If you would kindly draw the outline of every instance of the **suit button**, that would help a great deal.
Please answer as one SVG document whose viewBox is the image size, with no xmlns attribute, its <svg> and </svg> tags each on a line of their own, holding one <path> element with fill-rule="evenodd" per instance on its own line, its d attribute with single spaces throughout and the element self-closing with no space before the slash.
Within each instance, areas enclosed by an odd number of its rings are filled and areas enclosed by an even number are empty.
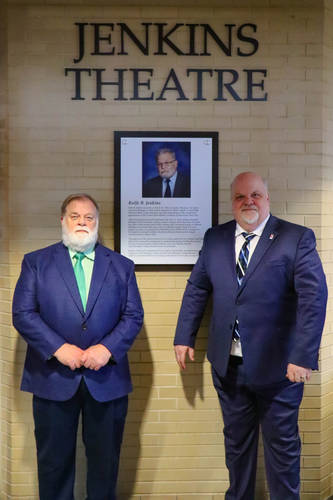
<svg viewBox="0 0 333 500">
<path fill-rule="evenodd" d="M 85 331 L 87 330 L 87 326 L 86 323 L 83 323 L 82 326 L 82 330 Z"/>
</svg>

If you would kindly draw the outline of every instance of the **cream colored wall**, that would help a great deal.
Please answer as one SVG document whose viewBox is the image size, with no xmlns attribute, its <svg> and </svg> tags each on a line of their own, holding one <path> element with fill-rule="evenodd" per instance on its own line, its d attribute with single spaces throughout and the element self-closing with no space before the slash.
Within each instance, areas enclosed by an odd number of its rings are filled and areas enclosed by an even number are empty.
<svg viewBox="0 0 333 500">
<path fill-rule="evenodd" d="M 0 448 L 0 485 L 5 484 L 7 467 L 7 453 L 9 437 L 10 432 L 8 419 L 7 378 L 8 369 L 7 358 L 7 351 L 10 344 L 8 341 L 8 332 L 10 328 L 10 290 L 7 222 L 8 188 L 7 149 L 8 145 L 7 96 L 7 29 L 6 6 L 4 1 L 0 6 L 0 71 L 1 75 L 0 80 L 0 416 L 0 437 L 1 441 Z"/>
<path fill-rule="evenodd" d="M 215 130 L 219 132 L 219 221 L 230 219 L 228 186 L 233 176 L 244 170 L 255 170 L 269 179 L 273 213 L 294 222 L 311 226 L 315 230 L 331 286 L 332 282 L 332 231 L 329 215 L 332 211 L 331 150 L 329 135 L 331 128 L 331 95 L 328 85 L 323 98 L 323 45 L 327 75 L 331 78 L 330 66 L 332 21 L 328 11 L 325 25 L 321 2 L 276 2 L 257 1 L 228 2 L 228 8 L 218 8 L 221 2 L 162 2 L 171 7 L 160 7 L 141 0 L 130 7 L 108 7 L 109 2 L 34 2 L 14 0 L 10 2 L 8 27 L 9 127 L 9 179 L 8 198 L 10 249 L 10 270 L 1 265 L 0 290 L 4 312 L 1 317 L 3 373 L 1 384 L 6 406 L 2 454 L 4 460 L 1 498 L 5 500 L 36 500 L 37 494 L 31 401 L 31 396 L 18 391 L 25 346 L 8 324 L 8 288 L 13 292 L 23 254 L 59 240 L 59 205 L 66 195 L 74 191 L 89 191 L 100 202 L 102 210 L 101 223 L 105 243 L 113 247 L 113 130 Z M 147 500 L 221 500 L 228 483 L 224 460 L 220 413 L 204 354 L 208 317 L 199 333 L 196 362 L 181 376 L 175 363 L 171 345 L 181 299 L 188 272 L 137 272 L 146 314 L 144 327 L 131 353 L 131 363 L 135 389 L 131 399 L 122 456 L 120 483 L 121 498 Z M 194 23 L 207 22 L 218 30 L 227 22 L 252 22 L 258 25 L 259 52 L 250 58 L 224 58 L 212 45 L 213 56 L 204 60 L 171 55 L 143 57 L 132 45 L 129 56 L 99 59 L 90 56 L 85 59 L 85 66 L 109 68 L 109 78 L 113 67 L 152 67 L 160 78 L 159 89 L 171 66 L 183 76 L 187 67 L 244 68 L 267 68 L 268 102 L 193 102 L 177 102 L 170 92 L 167 102 L 117 102 L 112 99 L 113 91 L 105 90 L 106 102 L 92 101 L 93 89 L 92 80 L 85 83 L 86 101 L 72 101 L 73 79 L 64 76 L 64 67 L 74 67 L 72 60 L 76 53 L 76 41 L 73 23 L 78 22 L 126 22 L 133 28 L 143 22 Z M 302 500 L 326 499 L 332 491 L 331 480 L 332 384 L 331 357 L 332 309 L 331 302 L 322 351 L 322 372 L 316 374 L 307 386 L 300 416 L 300 426 L 303 443 L 302 468 Z M 77 491 L 79 500 L 83 499 L 82 458 L 80 453 Z M 265 498 L 261 457 L 258 481 L 258 500 Z M 192 84 L 188 81 L 183 88 L 192 97 Z M 324 108 L 327 120 L 323 128 Z"/>
<path fill-rule="evenodd" d="M 323 75 L 324 86 L 323 105 L 323 147 L 322 178 L 326 188 L 326 194 L 323 198 L 323 207 L 321 220 L 323 240 L 323 257 L 328 275 L 329 287 L 332 291 L 333 281 L 332 275 L 333 267 L 333 242 L 332 219 L 333 205 L 332 201 L 333 183 L 333 152 L 332 143 L 333 121 L 333 35 L 332 31 L 333 15 L 333 6 L 331 1 L 325 1 L 323 66 L 324 70 Z M 333 472 L 332 468 L 333 460 L 333 372 L 332 359 L 333 331 L 332 312 L 333 308 L 332 299 L 330 295 L 328 305 L 328 319 L 326 325 L 326 333 L 323 344 L 323 351 L 325 351 L 325 358 L 322 363 L 322 441 L 323 445 L 322 454 L 322 470 L 326 471 L 323 485 L 326 491 L 333 493 Z"/>
</svg>

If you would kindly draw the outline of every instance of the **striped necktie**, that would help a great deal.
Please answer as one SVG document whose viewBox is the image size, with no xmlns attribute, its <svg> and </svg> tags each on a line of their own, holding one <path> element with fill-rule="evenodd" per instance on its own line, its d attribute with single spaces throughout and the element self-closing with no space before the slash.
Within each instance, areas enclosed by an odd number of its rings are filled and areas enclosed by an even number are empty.
<svg viewBox="0 0 333 500">
<path fill-rule="evenodd" d="M 236 272 L 238 284 L 240 287 L 248 266 L 249 254 L 249 243 L 256 235 L 252 233 L 243 232 L 242 235 L 245 240 L 239 254 L 236 265 Z M 233 332 L 233 341 L 237 342 L 240 338 L 238 318 L 235 321 Z"/>
<path fill-rule="evenodd" d="M 244 276 L 246 272 L 248 266 L 249 250 L 249 245 L 250 241 L 257 235 L 250 233 L 243 232 L 242 235 L 244 237 L 245 241 L 239 253 L 239 254 L 236 265 L 236 268 L 237 280 L 240 287 L 241 284 Z"/>
<path fill-rule="evenodd" d="M 74 259 L 76 260 L 74 267 L 74 271 L 79 291 L 84 311 L 86 308 L 87 297 L 86 290 L 85 275 L 84 270 L 82 264 L 82 260 L 86 257 L 84 253 L 79 252 L 74 255 Z"/>
</svg>

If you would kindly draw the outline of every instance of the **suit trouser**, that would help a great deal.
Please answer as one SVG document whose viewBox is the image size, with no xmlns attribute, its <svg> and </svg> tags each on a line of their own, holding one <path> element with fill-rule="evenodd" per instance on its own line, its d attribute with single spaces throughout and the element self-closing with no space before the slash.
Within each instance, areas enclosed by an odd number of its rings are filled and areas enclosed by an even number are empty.
<svg viewBox="0 0 333 500">
<path fill-rule="evenodd" d="M 80 412 L 82 412 L 82 434 L 87 460 L 87 500 L 116 500 L 116 484 L 118 471 L 120 450 L 128 404 L 128 397 L 126 396 L 110 401 L 101 403 L 92 398 L 83 379 L 82 380 L 79 389 L 71 399 L 66 401 L 53 401 L 33 396 L 33 409 L 37 450 L 39 489 L 40 500 L 74 500 L 75 461 L 77 432 Z"/>
<path fill-rule="evenodd" d="M 242 364 L 233 366 L 229 363 L 227 374 L 223 379 L 212 368 L 213 382 L 217 391 L 223 415 L 225 444 L 226 464 L 229 471 L 230 486 L 225 496 L 225 500 L 255 500 L 255 481 L 256 475 L 259 426 L 261 427 L 264 447 L 266 473 L 270 494 L 270 500 L 299 500 L 300 480 L 300 459 L 301 445 L 298 430 L 298 412 L 303 394 L 304 384 L 290 382 L 286 379 L 277 384 L 268 386 L 254 386 L 246 383 L 246 378 Z"/>
</svg>

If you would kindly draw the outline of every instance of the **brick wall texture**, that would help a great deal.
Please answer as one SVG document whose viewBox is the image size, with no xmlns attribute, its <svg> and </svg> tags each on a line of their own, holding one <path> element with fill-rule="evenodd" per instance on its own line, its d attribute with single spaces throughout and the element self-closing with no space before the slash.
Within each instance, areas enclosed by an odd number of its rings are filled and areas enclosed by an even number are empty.
<svg viewBox="0 0 333 500">
<path fill-rule="evenodd" d="M 106 245 L 114 245 L 114 153 L 113 134 L 114 130 L 163 131 L 219 131 L 219 222 L 230 219 L 229 184 L 234 176 L 243 170 L 254 170 L 269 180 L 272 213 L 314 229 L 331 290 L 333 283 L 333 146 L 333 16 L 332 1 L 289 0 L 179 1 L 153 2 L 142 0 L 117 2 L 80 0 L 52 1 L 9 0 L 0 6 L 0 182 L 1 194 L 0 271 L 1 393 L 1 500 L 37 500 L 38 494 L 30 395 L 18 391 L 26 346 L 10 324 L 10 302 L 24 253 L 59 240 L 59 206 L 70 192 L 89 191 L 101 204 L 101 231 Z M 174 359 L 172 341 L 181 299 L 188 275 L 185 271 L 139 271 L 137 275 L 145 310 L 144 327 L 130 355 L 134 385 L 126 427 L 119 483 L 120 499 L 155 500 L 222 500 L 228 484 L 220 412 L 204 353 L 207 335 L 208 314 L 204 319 L 198 338 L 196 360 L 184 374 L 180 374 Z M 303 443 L 302 462 L 302 500 L 326 500 L 333 492 L 332 460 L 333 412 L 333 372 L 332 365 L 333 323 L 332 302 L 330 298 L 320 358 L 320 369 L 307 384 L 300 414 L 300 430 Z M 236 49 L 249 50 L 251 46 L 234 35 L 231 55 L 226 55 L 211 37 L 208 42 L 209 56 L 180 56 L 165 44 L 166 55 L 154 55 L 157 43 L 152 38 L 150 54 L 146 55 L 126 36 L 127 55 L 118 55 L 120 44 L 119 26 L 115 23 L 126 23 L 143 43 L 144 23 L 207 24 L 226 42 L 227 24 L 255 23 L 260 47 L 253 56 L 239 57 Z M 77 29 L 74 23 L 114 23 L 111 40 L 117 54 L 112 55 L 93 55 L 92 27 L 88 24 L 85 58 L 77 65 L 72 60 L 78 56 Z M 186 77 L 186 69 L 234 69 L 240 77 L 233 89 L 242 100 L 236 100 L 225 87 L 222 101 L 217 99 L 217 76 L 203 75 L 203 100 L 198 100 L 195 76 Z M 103 100 L 96 98 L 96 73 L 82 75 L 82 100 L 71 100 L 75 93 L 74 74 L 64 74 L 65 67 L 104 68 L 103 80 L 115 81 L 119 74 L 114 70 L 124 68 L 124 100 L 119 98 L 117 85 L 103 85 Z M 268 101 L 247 101 L 246 69 L 267 69 L 264 90 L 257 86 L 252 90 L 257 98 L 267 91 Z M 133 100 L 133 73 L 130 68 L 152 68 L 151 88 L 139 85 L 139 96 L 148 98 L 154 91 L 154 100 Z M 166 100 L 158 99 L 171 67 L 178 76 L 187 100 L 180 100 L 178 91 L 165 91 Z M 81 444 L 78 453 L 77 500 L 84 500 L 84 458 Z M 260 450 L 256 500 L 266 500 L 263 458 Z M 170 38 L 181 47 L 188 42 L 188 27 L 182 27 Z M 140 82 L 147 82 L 148 75 L 140 73 Z M 105 52 L 111 46 L 104 42 Z"/>
</svg>

